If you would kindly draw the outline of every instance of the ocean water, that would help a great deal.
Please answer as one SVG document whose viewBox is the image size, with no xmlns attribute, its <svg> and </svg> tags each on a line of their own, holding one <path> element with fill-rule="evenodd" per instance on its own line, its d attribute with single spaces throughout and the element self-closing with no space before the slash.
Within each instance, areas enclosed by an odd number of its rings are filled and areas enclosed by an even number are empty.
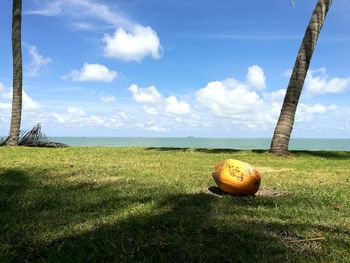
<svg viewBox="0 0 350 263">
<path fill-rule="evenodd" d="M 97 146 L 120 147 L 166 147 L 189 148 L 204 148 L 227 149 L 269 149 L 271 141 L 269 138 L 203 138 L 189 137 L 179 138 L 131 137 L 52 137 L 51 140 L 67 144 L 73 146 Z M 350 139 L 310 139 L 294 138 L 296 139 L 291 139 L 289 149 L 292 150 L 327 150 L 350 151 Z"/>
</svg>

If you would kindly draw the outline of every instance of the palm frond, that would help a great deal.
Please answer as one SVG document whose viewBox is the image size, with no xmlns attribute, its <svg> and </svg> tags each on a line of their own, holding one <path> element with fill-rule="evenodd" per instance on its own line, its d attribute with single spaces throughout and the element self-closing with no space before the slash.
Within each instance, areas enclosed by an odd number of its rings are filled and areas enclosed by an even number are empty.
<svg viewBox="0 0 350 263">
<path fill-rule="evenodd" d="M 47 137 L 41 130 L 41 126 L 38 122 L 38 124 L 34 126 L 31 130 L 24 131 L 20 131 L 19 140 L 19 144 L 20 146 L 41 147 L 51 147 L 55 148 L 62 147 L 67 147 L 68 145 L 62 143 L 54 142 L 50 141 Z M 8 137 L 4 140 L 0 141 L 0 146 L 5 145 L 7 144 L 9 137 Z"/>
</svg>

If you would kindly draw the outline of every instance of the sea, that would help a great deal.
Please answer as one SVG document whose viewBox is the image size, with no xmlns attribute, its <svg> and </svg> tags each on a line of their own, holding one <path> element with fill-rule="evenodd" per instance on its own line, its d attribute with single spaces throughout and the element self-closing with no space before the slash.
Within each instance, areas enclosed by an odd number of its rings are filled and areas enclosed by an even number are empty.
<svg viewBox="0 0 350 263">
<path fill-rule="evenodd" d="M 50 140 L 67 144 L 73 146 L 94 146 L 117 147 L 165 147 L 188 148 L 202 148 L 225 149 L 238 149 L 247 150 L 258 149 L 265 150 L 270 148 L 271 138 L 214 138 L 192 137 L 178 137 L 174 138 L 166 137 L 97 137 L 51 137 Z M 350 138 L 346 139 L 321 139 L 299 138 L 292 138 L 289 147 L 290 150 L 313 150 L 311 151 L 322 150 L 350 151 Z"/>
</svg>

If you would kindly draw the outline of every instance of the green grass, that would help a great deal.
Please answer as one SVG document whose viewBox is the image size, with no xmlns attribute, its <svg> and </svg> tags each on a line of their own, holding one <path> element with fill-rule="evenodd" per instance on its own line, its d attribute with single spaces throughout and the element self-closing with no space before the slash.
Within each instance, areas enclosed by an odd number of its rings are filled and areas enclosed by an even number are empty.
<svg viewBox="0 0 350 263">
<path fill-rule="evenodd" d="M 0 147 L 0 261 L 79 262 L 102 262 L 106 261 L 121 262 L 202 262 L 350 262 L 350 152 L 294 152 L 289 158 L 275 157 L 264 151 L 245 151 L 200 149 L 138 148 L 94 148 L 74 147 L 62 149 L 9 148 Z M 241 198 L 226 196 L 219 198 L 202 192 L 210 186 L 215 185 L 211 173 L 215 164 L 228 157 L 248 162 L 262 170 L 262 187 L 283 191 L 291 191 L 292 195 L 275 198 L 258 196 Z M 325 240 L 306 240 L 320 237 Z"/>
</svg>

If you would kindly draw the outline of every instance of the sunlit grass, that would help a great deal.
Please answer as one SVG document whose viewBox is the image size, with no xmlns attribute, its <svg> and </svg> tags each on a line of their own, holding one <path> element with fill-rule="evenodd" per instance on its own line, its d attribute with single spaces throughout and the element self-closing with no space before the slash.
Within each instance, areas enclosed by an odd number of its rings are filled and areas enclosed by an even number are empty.
<svg viewBox="0 0 350 263">
<path fill-rule="evenodd" d="M 1 147 L 0 152 L 0 261 L 58 261 L 62 262 L 111 261 L 205 261 L 262 262 L 293 261 L 318 262 L 322 261 L 349 262 L 350 256 L 350 152 L 295 152 L 288 158 L 275 157 L 263 151 L 245 151 L 196 149 L 95 148 L 74 147 L 63 149 L 10 148 Z M 291 195 L 275 198 L 262 196 L 239 198 L 225 196 L 221 198 L 202 193 L 210 186 L 214 185 L 211 175 L 214 166 L 219 160 L 234 158 L 251 163 L 262 171 L 262 187 L 272 189 L 291 192 Z"/>
</svg>

